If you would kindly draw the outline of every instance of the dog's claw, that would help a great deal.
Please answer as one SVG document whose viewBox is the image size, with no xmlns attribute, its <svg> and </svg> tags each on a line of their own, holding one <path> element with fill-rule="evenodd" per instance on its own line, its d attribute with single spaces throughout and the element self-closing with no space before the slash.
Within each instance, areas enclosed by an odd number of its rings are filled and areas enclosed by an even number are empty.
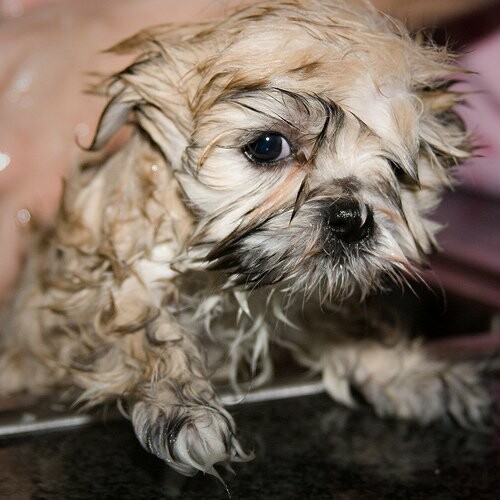
<svg viewBox="0 0 500 500">
<path fill-rule="evenodd" d="M 160 407 L 152 403 L 137 402 L 134 407 L 132 417 L 134 428 L 137 436 L 144 448 L 167 462 L 170 467 L 182 474 L 189 476 L 193 476 L 199 471 L 213 475 L 221 479 L 214 466 L 218 464 L 225 465 L 232 461 L 244 461 L 251 460 L 253 456 L 244 452 L 234 434 L 234 425 L 231 417 L 224 409 L 207 406 L 187 406 L 173 405 Z"/>
</svg>

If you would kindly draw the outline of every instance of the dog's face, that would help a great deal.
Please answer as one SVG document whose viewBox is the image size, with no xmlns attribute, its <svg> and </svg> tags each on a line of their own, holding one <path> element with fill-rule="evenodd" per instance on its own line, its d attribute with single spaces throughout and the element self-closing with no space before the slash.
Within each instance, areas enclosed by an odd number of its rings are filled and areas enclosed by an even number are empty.
<svg viewBox="0 0 500 500">
<path fill-rule="evenodd" d="M 133 103 L 139 124 L 161 149 L 176 172 L 184 195 L 196 218 L 196 230 L 188 242 L 187 254 L 207 268 L 226 271 L 229 285 L 241 285 L 248 288 L 277 283 L 291 290 L 320 288 L 325 296 L 341 299 L 356 293 L 365 294 L 380 286 L 386 276 L 396 277 L 420 263 L 433 246 L 435 226 L 424 217 L 436 204 L 442 189 L 449 181 L 449 166 L 467 156 L 465 135 L 451 108 L 460 97 L 447 89 L 446 78 L 451 71 L 442 52 L 418 44 L 374 12 L 358 11 L 339 2 L 290 1 L 256 5 L 220 24 L 174 31 L 162 27 L 135 38 L 130 44 L 142 46 L 146 54 L 114 82 L 118 94 L 103 120 L 101 136 L 114 128 L 106 124 L 127 113 Z"/>
</svg>

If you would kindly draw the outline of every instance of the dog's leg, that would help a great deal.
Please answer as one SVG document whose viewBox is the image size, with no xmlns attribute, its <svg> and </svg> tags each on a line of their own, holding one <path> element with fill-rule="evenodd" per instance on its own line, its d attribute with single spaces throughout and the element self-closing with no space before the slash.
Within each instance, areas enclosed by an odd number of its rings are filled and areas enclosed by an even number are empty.
<svg viewBox="0 0 500 500">
<path fill-rule="evenodd" d="M 196 342 L 185 333 L 168 314 L 162 313 L 144 328 L 109 339 L 103 344 L 94 346 L 91 353 L 72 353 L 70 362 L 64 360 L 65 370 L 52 363 L 45 365 L 28 348 L 23 351 L 21 342 L 4 350 L 0 356 L 0 394 L 5 395 L 26 390 L 32 393 L 45 393 L 59 383 L 66 385 L 74 384 L 82 390 L 79 402 L 90 406 L 118 399 L 124 399 L 130 407 L 133 426 L 139 440 L 146 449 L 165 461 L 177 471 L 186 475 L 194 475 L 198 470 L 216 475 L 214 464 L 250 459 L 243 451 L 236 438 L 234 420 L 218 401 L 215 393 L 204 372 L 203 364 Z M 64 358 L 69 345 L 67 341 L 55 346 L 59 353 L 51 353 L 46 359 Z M 82 343 L 90 342 L 81 331 Z"/>
<path fill-rule="evenodd" d="M 425 423 L 441 418 L 450 418 L 464 426 L 482 426 L 487 419 L 491 408 L 490 395 L 483 385 L 478 370 L 470 363 L 450 364 L 444 361 L 431 359 L 419 342 L 400 340 L 395 345 L 387 345 L 375 340 L 362 340 L 354 343 L 331 344 L 323 353 L 321 357 L 325 387 L 334 399 L 350 406 L 355 406 L 359 399 L 370 404 L 378 415 L 412 419 Z"/>
<path fill-rule="evenodd" d="M 143 447 L 165 461 L 178 472 L 189 476 L 201 471 L 217 475 L 214 466 L 248 458 L 242 450 L 235 436 L 235 426 L 232 418 L 219 402 L 205 372 L 203 360 L 195 338 L 182 330 L 175 319 L 166 311 L 150 307 L 151 314 L 141 323 L 128 323 L 128 328 L 115 326 L 128 314 L 123 305 L 117 304 L 117 312 L 113 318 L 115 330 L 105 337 L 105 343 L 73 363 L 71 373 L 74 384 L 83 390 L 78 401 L 91 406 L 105 401 L 122 400 L 130 413 L 134 430 Z M 138 303 L 137 296 L 131 303 Z"/>
<path fill-rule="evenodd" d="M 46 393 L 55 385 L 75 386 L 81 390 L 79 402 L 89 406 L 121 399 L 125 401 L 130 410 L 134 429 L 142 445 L 176 470 L 187 475 L 193 475 L 199 470 L 217 475 L 213 465 L 220 463 L 226 465 L 231 461 L 243 460 L 251 458 L 243 452 L 236 438 L 233 419 L 220 403 L 205 373 L 203 361 L 195 339 L 182 330 L 173 317 L 157 307 L 149 306 L 140 293 L 121 295 L 117 292 L 116 311 L 109 313 L 109 304 L 101 303 L 93 296 L 89 303 L 94 313 L 94 320 L 85 307 L 78 323 L 71 323 L 62 315 L 54 315 L 49 311 L 26 307 L 24 314 L 15 316 L 12 333 L 5 341 L 0 354 L 0 394 L 5 395 L 26 390 L 32 393 Z"/>
<path fill-rule="evenodd" d="M 145 448 L 165 461 L 177 471 L 186 475 L 194 475 L 198 470 L 215 474 L 214 465 L 220 463 L 227 465 L 230 461 L 250 459 L 242 450 L 235 436 L 235 428 L 233 419 L 217 400 L 215 393 L 204 372 L 203 364 L 196 343 L 165 316 L 162 316 L 147 328 L 146 336 L 150 345 L 148 356 L 154 356 L 156 360 L 149 360 L 148 365 L 152 367 L 152 372 L 147 374 L 147 378 L 139 383 L 135 392 L 130 397 L 132 408 L 132 421 L 137 437 Z"/>
</svg>

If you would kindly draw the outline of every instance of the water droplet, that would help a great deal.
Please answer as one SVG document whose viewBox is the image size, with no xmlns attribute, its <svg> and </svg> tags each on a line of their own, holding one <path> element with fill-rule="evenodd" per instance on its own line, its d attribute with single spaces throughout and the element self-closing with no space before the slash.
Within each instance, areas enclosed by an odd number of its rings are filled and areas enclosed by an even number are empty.
<svg viewBox="0 0 500 500">
<path fill-rule="evenodd" d="M 153 172 L 157 172 L 159 170 L 159 166 L 157 164 L 153 164 L 151 165 L 151 169 Z"/>
<path fill-rule="evenodd" d="M 21 98 L 25 99 L 31 86 L 33 82 L 33 75 L 30 69 L 23 68 L 16 76 L 13 82 L 8 90 L 7 89 L 6 95 L 9 102 L 14 103 L 20 102 Z"/>
<path fill-rule="evenodd" d="M 29 90 L 33 80 L 32 75 L 29 71 L 24 71 L 26 72 L 21 73 L 19 77 L 15 80 L 13 87 L 14 92 L 23 93 Z"/>
<path fill-rule="evenodd" d="M 5 170 L 10 163 L 11 161 L 11 157 L 6 153 L 0 151 L 0 171 L 1 171 Z"/>
<path fill-rule="evenodd" d="M 16 214 L 16 219 L 18 223 L 24 225 L 28 223 L 31 219 L 31 214 L 29 210 L 25 208 L 18 210 Z"/>
</svg>

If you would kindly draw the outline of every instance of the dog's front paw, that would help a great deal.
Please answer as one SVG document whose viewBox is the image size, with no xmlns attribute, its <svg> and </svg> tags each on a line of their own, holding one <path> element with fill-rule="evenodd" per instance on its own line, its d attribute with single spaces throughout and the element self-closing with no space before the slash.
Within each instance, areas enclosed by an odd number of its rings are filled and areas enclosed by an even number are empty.
<svg viewBox="0 0 500 500">
<path fill-rule="evenodd" d="M 491 415 L 491 398 L 478 373 L 472 365 L 462 364 L 443 366 L 435 370 L 425 371 L 417 371 L 394 378 L 381 385 L 368 380 L 358 388 L 371 403 L 379 415 L 415 419 L 423 423 L 427 423 L 440 419 L 451 419 L 462 427 L 473 428 L 481 428 L 487 424 Z"/>
<path fill-rule="evenodd" d="M 417 343 L 409 346 L 403 344 L 390 348 L 375 344 L 367 343 L 357 349 L 353 347 L 333 349 L 325 358 L 324 379 L 325 387 L 333 398 L 350 406 L 354 406 L 361 401 L 369 404 L 380 417 L 393 417 L 416 420 L 424 424 L 441 419 L 450 419 L 465 427 L 481 428 L 487 425 L 492 414 L 490 394 L 484 385 L 478 368 L 471 364 L 464 363 L 452 365 L 445 362 L 429 358 Z"/>
<path fill-rule="evenodd" d="M 230 461 L 247 461 L 253 457 L 243 451 L 234 434 L 234 424 L 230 415 L 222 408 L 205 405 L 195 405 L 191 406 L 174 404 L 170 405 L 163 405 L 152 402 L 138 402 L 133 406 L 132 419 L 135 432 L 143 447 L 165 461 L 179 473 L 189 476 L 194 476 L 199 470 L 219 477 L 213 465 L 220 464 L 228 467 Z"/>
</svg>

